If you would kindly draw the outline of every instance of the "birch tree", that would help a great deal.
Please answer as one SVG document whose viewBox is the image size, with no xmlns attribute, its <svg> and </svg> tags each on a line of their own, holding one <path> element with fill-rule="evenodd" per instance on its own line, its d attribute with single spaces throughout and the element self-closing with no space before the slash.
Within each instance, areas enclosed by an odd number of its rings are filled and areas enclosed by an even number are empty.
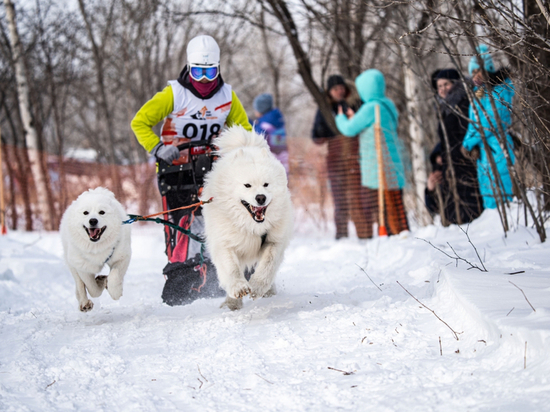
<svg viewBox="0 0 550 412">
<path fill-rule="evenodd" d="M 46 230 L 54 230 L 52 218 L 49 212 L 49 205 L 48 198 L 49 184 L 47 175 L 41 166 L 41 155 L 38 135 L 33 123 L 31 111 L 28 85 L 27 80 L 27 72 L 24 59 L 22 46 L 20 41 L 16 23 L 16 19 L 14 6 L 11 0 L 4 0 L 10 36 L 10 41 L 16 78 L 16 82 L 20 113 L 25 135 L 25 139 L 30 163 L 31 173 L 35 183 L 39 212 L 43 225 Z"/>
</svg>

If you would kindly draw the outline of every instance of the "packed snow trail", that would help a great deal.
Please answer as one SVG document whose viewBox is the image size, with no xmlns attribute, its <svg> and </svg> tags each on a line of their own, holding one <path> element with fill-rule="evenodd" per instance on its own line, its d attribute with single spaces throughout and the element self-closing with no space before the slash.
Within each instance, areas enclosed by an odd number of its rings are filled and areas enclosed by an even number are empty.
<svg viewBox="0 0 550 412">
<path fill-rule="evenodd" d="M 0 238 L 0 411 L 10 411 L 278 411 L 544 411 L 550 402 L 550 306 L 549 245 L 539 243 L 530 229 L 520 228 L 504 239 L 494 215 L 485 214 L 468 229 L 488 271 L 470 270 L 463 261 L 457 265 L 433 246 L 453 254 L 448 244 L 472 264 L 479 261 L 461 229 L 430 226 L 401 238 L 375 239 L 366 242 L 353 239 L 335 241 L 321 236 L 295 236 L 276 281 L 279 292 L 275 297 L 253 301 L 245 297 L 243 310 L 233 312 L 218 308 L 224 299 L 200 300 L 186 306 L 170 307 L 163 304 L 160 297 L 164 281 L 161 272 L 165 262 L 162 230 L 153 224 L 133 227 L 133 259 L 125 279 L 124 296 L 116 303 L 104 292 L 90 313 L 78 312 L 72 277 L 63 262 L 59 234 L 14 232 Z M 449 327 L 407 293 L 403 288 L 439 316 Z M 536 311 L 532 310 L 522 293 L 509 280 L 522 289 Z"/>
</svg>

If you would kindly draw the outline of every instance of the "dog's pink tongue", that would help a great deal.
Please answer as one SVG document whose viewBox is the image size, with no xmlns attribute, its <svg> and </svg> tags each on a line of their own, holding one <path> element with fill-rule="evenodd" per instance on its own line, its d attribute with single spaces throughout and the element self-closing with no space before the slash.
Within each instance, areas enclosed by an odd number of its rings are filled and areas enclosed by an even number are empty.
<svg viewBox="0 0 550 412">
<path fill-rule="evenodd" d="M 263 218 L 265 210 L 265 207 L 255 207 L 254 210 L 256 218 L 261 219 Z"/>
<path fill-rule="evenodd" d="M 89 232 L 90 238 L 92 238 L 94 239 L 98 237 L 101 230 L 102 229 L 96 228 L 89 228 Z"/>
</svg>

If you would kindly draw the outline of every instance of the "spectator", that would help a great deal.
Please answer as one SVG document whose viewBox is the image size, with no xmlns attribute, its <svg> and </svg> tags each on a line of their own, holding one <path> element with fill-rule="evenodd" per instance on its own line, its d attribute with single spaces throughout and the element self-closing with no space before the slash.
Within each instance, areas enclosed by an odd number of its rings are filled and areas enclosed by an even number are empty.
<svg viewBox="0 0 550 412">
<path fill-rule="evenodd" d="M 515 162 L 512 138 L 508 131 L 511 121 L 512 101 L 515 91 L 507 70 L 503 68 L 496 70 L 491 56 L 486 45 L 480 45 L 477 49 L 478 55 L 472 57 L 468 68 L 474 84 L 475 100 L 469 111 L 470 122 L 462 145 L 470 155 L 476 147 L 479 151 L 479 157 L 477 161 L 477 174 L 484 207 L 489 209 L 497 207 L 497 199 L 502 195 L 503 199 L 508 201 L 512 199 L 513 193 L 512 183 L 506 159 L 500 144 L 505 145 L 512 164 Z M 498 175 L 496 179 L 495 178 L 486 149 L 490 149 Z M 496 113 L 492 109 L 493 103 L 496 108 Z M 501 135 L 502 130 L 506 136 Z M 480 60 L 484 66 L 480 66 Z"/>
<path fill-rule="evenodd" d="M 261 134 L 264 134 L 271 150 L 283 165 L 288 175 L 289 171 L 289 159 L 284 120 L 283 116 L 279 109 L 273 107 L 273 98 L 271 94 L 265 93 L 259 95 L 254 99 L 253 103 L 256 119 L 254 126 L 255 131 Z"/>
<path fill-rule="evenodd" d="M 403 146 L 397 135 L 398 121 L 398 114 L 393 101 L 385 96 L 385 78 L 379 70 L 371 69 L 359 75 L 355 81 L 358 92 L 364 104 L 359 109 L 356 114 L 350 107 L 347 111 L 347 118 L 343 106 L 339 106 L 336 124 L 340 132 L 349 137 L 354 137 L 359 133 L 360 160 L 363 191 L 362 202 L 367 211 L 368 224 L 371 228 L 378 215 L 378 163 L 375 139 L 375 109 L 377 105 L 380 110 L 380 124 L 382 131 L 382 142 L 384 157 L 384 172 L 385 188 L 384 192 L 385 214 L 385 225 L 389 234 L 397 234 L 408 229 L 408 225 L 402 197 L 402 190 L 405 185 L 405 177 L 404 166 L 401 158 Z"/>
<path fill-rule="evenodd" d="M 312 131 L 312 138 L 315 144 L 328 144 L 328 151 L 326 164 L 334 205 L 334 218 L 336 229 L 336 239 L 348 237 L 348 221 L 352 220 L 355 225 L 357 236 L 362 239 L 372 237 L 372 227 L 367 226 L 367 219 L 362 207 L 360 197 L 361 186 L 360 181 L 360 170 L 358 160 L 358 144 L 333 131 L 319 109 L 316 114 Z M 358 110 L 361 103 L 354 86 L 346 82 L 341 75 L 333 75 L 328 78 L 326 90 L 326 97 L 332 108 L 333 116 L 337 111 L 340 103 Z"/>
<path fill-rule="evenodd" d="M 436 92 L 436 97 L 438 104 L 438 136 L 440 141 L 430 156 L 433 170 L 428 179 L 426 191 L 426 206 L 431 213 L 441 213 L 443 224 L 451 223 L 456 224 L 468 223 L 479 216 L 483 210 L 475 166 L 471 159 L 464 156 L 461 150 L 462 142 L 468 126 L 468 117 L 469 101 L 459 74 L 456 70 L 452 69 L 436 70 L 432 77 L 432 84 Z M 456 204 L 452 187 L 454 183 L 459 200 L 458 205 Z M 455 180 L 453 181 L 451 170 L 448 163 L 450 154 Z"/>
</svg>

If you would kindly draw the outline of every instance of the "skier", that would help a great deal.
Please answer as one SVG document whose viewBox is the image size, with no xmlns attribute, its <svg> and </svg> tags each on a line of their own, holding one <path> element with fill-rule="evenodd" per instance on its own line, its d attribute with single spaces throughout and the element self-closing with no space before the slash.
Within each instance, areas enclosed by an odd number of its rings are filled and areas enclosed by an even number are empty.
<svg viewBox="0 0 550 412">
<path fill-rule="evenodd" d="M 220 49 L 214 38 L 207 35 L 199 35 L 189 42 L 187 48 L 187 62 L 177 79 L 169 81 L 167 86 L 142 106 L 130 124 L 139 142 L 157 161 L 158 184 L 164 211 L 198 203 L 204 176 L 211 168 L 212 162 L 213 140 L 225 126 L 240 125 L 251 132 L 252 127 L 241 103 L 231 86 L 225 83 L 220 72 Z M 218 286 L 214 268 L 207 256 L 203 256 L 207 271 L 201 264 L 201 244 L 194 237 L 203 233 L 204 224 L 200 207 L 173 211 L 165 214 L 164 219 L 190 232 L 191 237 L 168 226 L 164 228 L 168 263 L 162 271 L 167 278 L 162 294 L 163 301 L 171 306 L 185 304 L 201 297 L 222 296 L 223 292 Z M 151 130 L 160 120 L 165 120 L 159 137 Z"/>
</svg>

